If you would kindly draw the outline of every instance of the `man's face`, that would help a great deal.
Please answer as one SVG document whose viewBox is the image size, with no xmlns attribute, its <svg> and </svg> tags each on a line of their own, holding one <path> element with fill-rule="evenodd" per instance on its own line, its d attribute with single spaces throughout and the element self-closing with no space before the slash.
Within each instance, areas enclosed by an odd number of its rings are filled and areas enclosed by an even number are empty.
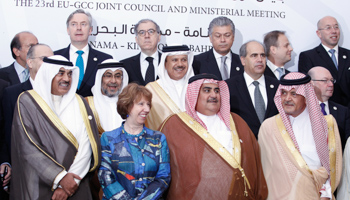
<svg viewBox="0 0 350 200">
<path fill-rule="evenodd" d="M 246 57 L 240 57 L 241 59 L 242 64 L 246 73 L 255 80 L 259 79 L 264 72 L 266 67 L 266 57 L 264 49 L 262 45 L 257 42 L 251 42 L 247 44 L 247 53 Z"/>
<path fill-rule="evenodd" d="M 148 22 L 142 23 L 139 24 L 138 29 L 138 33 L 136 37 L 135 38 L 136 42 L 139 46 L 140 47 L 142 52 L 148 55 L 151 55 L 157 51 L 157 45 L 160 40 L 161 36 L 156 32 L 156 28 L 155 24 L 149 21 Z M 151 34 L 147 31 L 154 32 Z M 143 34 L 140 33 L 145 33 Z"/>
<path fill-rule="evenodd" d="M 231 29 L 231 26 L 227 25 L 229 26 L 214 26 L 213 29 L 212 34 L 210 37 L 210 41 L 212 44 L 215 51 L 221 55 L 227 55 L 230 51 L 231 48 L 234 41 L 234 35 Z"/>
<path fill-rule="evenodd" d="M 27 63 L 30 70 L 31 77 L 34 79 L 36 74 L 43 62 L 43 58 L 45 57 L 49 57 L 54 55 L 52 49 L 47 46 L 43 45 L 39 45 L 35 47 L 34 53 L 34 57 L 29 59 L 27 59 Z M 33 78 L 32 76 L 33 74 Z"/>
<path fill-rule="evenodd" d="M 74 14 L 68 25 L 67 32 L 70 37 L 71 43 L 74 44 L 79 44 L 77 43 L 83 44 L 88 43 L 88 38 L 91 33 L 92 29 L 92 27 L 90 27 L 89 21 L 87 15 L 82 13 L 77 13 L 75 14 Z"/>
<path fill-rule="evenodd" d="M 317 72 L 313 74 L 312 81 L 314 88 L 316 94 L 318 99 L 323 102 L 326 101 L 332 96 L 333 92 L 333 88 L 334 86 L 332 81 L 334 80 L 332 76 L 328 70 L 323 68 L 320 68 Z"/>
<path fill-rule="evenodd" d="M 220 110 L 221 102 L 220 90 L 218 84 L 210 83 L 203 83 L 200 89 L 196 106 L 196 111 L 204 115 L 209 116 L 215 115 Z"/>
<path fill-rule="evenodd" d="M 109 97 L 113 97 L 117 95 L 122 83 L 123 77 L 123 71 L 121 70 L 117 70 L 113 71 L 109 69 L 104 73 L 102 77 L 101 90 L 102 94 L 107 96 Z"/>
<path fill-rule="evenodd" d="M 174 80 L 179 80 L 183 78 L 186 74 L 188 69 L 188 56 L 186 55 L 175 55 L 171 56 L 167 56 L 166 60 L 165 61 L 165 67 L 167 71 L 170 78 Z"/>
<path fill-rule="evenodd" d="M 316 32 L 318 36 L 321 40 L 322 44 L 330 48 L 332 48 L 337 45 L 340 38 L 340 31 L 338 23 L 336 19 L 328 16 L 320 20 L 319 26 L 317 31 Z"/>
<path fill-rule="evenodd" d="M 57 95 L 62 96 L 69 92 L 70 87 L 71 89 L 72 75 L 72 70 L 69 70 L 62 67 L 54 78 L 52 79 L 51 92 L 53 95 Z"/>
<path fill-rule="evenodd" d="M 284 110 L 286 114 L 296 117 L 303 112 L 306 106 L 306 102 L 305 98 L 301 95 L 297 94 L 295 89 L 293 87 L 293 89 L 289 91 L 282 89 L 281 94 L 281 102 Z"/>
<path fill-rule="evenodd" d="M 280 34 L 278 38 L 278 47 L 272 47 L 274 50 L 271 52 L 274 53 L 275 58 L 278 62 L 279 63 L 283 65 L 291 60 L 291 53 L 293 50 L 293 49 L 288 39 L 284 34 Z M 279 67 L 281 67 L 280 65 Z"/>
<path fill-rule="evenodd" d="M 14 48 L 13 47 L 13 51 L 17 57 L 17 63 L 18 61 L 21 65 L 26 63 L 26 58 L 28 51 L 30 47 L 36 44 L 38 44 L 38 40 L 37 39 L 33 34 L 29 33 L 20 33 L 19 37 L 20 45 L 21 43 L 21 47 L 20 49 Z"/>
</svg>

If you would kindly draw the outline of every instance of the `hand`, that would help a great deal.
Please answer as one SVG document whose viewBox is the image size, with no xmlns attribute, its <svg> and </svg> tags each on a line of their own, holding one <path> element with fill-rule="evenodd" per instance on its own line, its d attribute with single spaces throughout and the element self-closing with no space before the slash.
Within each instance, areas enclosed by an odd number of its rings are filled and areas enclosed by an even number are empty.
<svg viewBox="0 0 350 200">
<path fill-rule="evenodd" d="M 7 172 L 8 170 L 6 177 L 5 175 L 2 187 L 6 186 L 9 182 L 11 178 L 11 169 L 9 165 L 7 164 L 2 164 L 0 167 L 0 174 L 3 174 L 5 171 L 5 165 L 7 168 Z"/>
<path fill-rule="evenodd" d="M 68 198 L 68 194 L 62 189 L 61 188 L 57 188 L 54 192 L 52 198 L 50 199 L 55 200 L 66 200 Z"/>
<path fill-rule="evenodd" d="M 63 190 L 70 196 L 72 196 L 78 188 L 78 184 L 75 182 L 74 178 L 81 180 L 81 178 L 77 175 L 73 173 L 67 173 L 61 180 L 59 183 L 62 187 Z"/>
</svg>

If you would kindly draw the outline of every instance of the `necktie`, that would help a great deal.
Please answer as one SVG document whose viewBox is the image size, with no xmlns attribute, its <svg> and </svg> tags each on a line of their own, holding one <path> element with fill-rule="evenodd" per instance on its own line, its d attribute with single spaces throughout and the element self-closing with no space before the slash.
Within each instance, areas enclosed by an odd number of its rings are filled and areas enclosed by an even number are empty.
<svg viewBox="0 0 350 200">
<path fill-rule="evenodd" d="M 79 76 L 78 89 L 79 89 L 84 76 L 84 62 L 82 56 L 82 55 L 84 52 L 85 51 L 79 50 L 75 52 L 79 55 L 78 56 L 76 61 L 76 65 L 79 69 Z"/>
<path fill-rule="evenodd" d="M 22 79 L 21 83 L 26 82 L 24 81 L 28 80 L 30 74 L 29 73 L 29 69 L 26 69 L 22 71 Z"/>
<path fill-rule="evenodd" d="M 254 81 L 253 84 L 255 87 L 254 93 L 255 109 L 259 119 L 259 120 L 261 124 L 264 120 L 265 112 L 265 104 L 261 93 L 259 87 L 259 83 L 258 81 Z"/>
<path fill-rule="evenodd" d="M 229 78 L 228 73 L 226 62 L 227 56 L 222 56 L 221 59 L 221 65 L 220 70 L 222 78 L 222 80 L 225 80 Z"/>
<path fill-rule="evenodd" d="M 333 62 L 337 69 L 338 69 L 337 61 L 335 55 L 335 50 L 334 49 L 330 49 L 329 51 L 331 54 L 331 58 Z"/>
<path fill-rule="evenodd" d="M 145 78 L 145 82 L 147 85 L 147 83 L 155 81 L 155 75 L 153 61 L 154 58 L 152 57 L 147 57 L 146 59 L 149 63 L 149 65 L 146 72 Z"/>
<path fill-rule="evenodd" d="M 327 115 L 326 111 L 325 110 L 325 105 L 326 104 L 322 103 L 319 105 L 321 106 L 321 110 L 323 114 L 323 115 Z"/>
<path fill-rule="evenodd" d="M 284 75 L 283 70 L 283 69 L 278 67 L 276 70 L 279 72 L 279 79 L 278 77 L 279 81 L 282 75 L 283 76 Z"/>
</svg>

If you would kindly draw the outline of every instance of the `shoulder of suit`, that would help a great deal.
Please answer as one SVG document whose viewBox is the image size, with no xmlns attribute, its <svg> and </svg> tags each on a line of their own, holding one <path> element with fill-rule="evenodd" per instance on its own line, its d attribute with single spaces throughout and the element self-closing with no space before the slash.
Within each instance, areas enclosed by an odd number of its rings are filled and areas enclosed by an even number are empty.
<svg viewBox="0 0 350 200">
<path fill-rule="evenodd" d="M 3 72 L 1 73 L 5 72 L 9 72 L 8 71 L 12 70 L 12 67 L 14 70 L 14 63 L 12 63 L 12 64 L 6 67 L 0 68 L 0 73 Z"/>
<path fill-rule="evenodd" d="M 122 60 L 119 61 L 125 63 L 130 62 L 134 60 L 139 58 L 140 57 L 140 53 L 138 54 L 137 54 L 133 56 L 126 58 Z"/>
</svg>

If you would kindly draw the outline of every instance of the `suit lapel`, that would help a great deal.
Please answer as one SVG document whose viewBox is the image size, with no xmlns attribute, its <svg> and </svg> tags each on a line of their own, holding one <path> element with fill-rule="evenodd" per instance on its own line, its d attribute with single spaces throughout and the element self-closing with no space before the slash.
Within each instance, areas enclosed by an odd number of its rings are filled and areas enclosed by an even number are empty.
<svg viewBox="0 0 350 200">
<path fill-rule="evenodd" d="M 29 79 L 23 83 L 22 84 L 22 90 L 25 91 L 33 89 L 31 83 Z"/>
<path fill-rule="evenodd" d="M 276 89 L 279 86 L 272 84 L 265 76 L 265 84 L 267 95 L 267 108 L 265 114 L 265 119 L 266 119 L 268 115 L 269 117 L 269 113 L 274 105 L 274 101 L 273 101 Z"/>
<path fill-rule="evenodd" d="M 340 77 L 348 71 L 348 66 L 344 65 L 346 64 L 346 60 L 348 56 L 344 50 L 343 48 L 339 47 L 338 50 L 339 48 L 338 57 L 338 77 Z"/>
<path fill-rule="evenodd" d="M 83 88 L 86 83 L 87 83 L 91 76 L 97 74 L 95 73 L 97 70 L 97 65 L 99 61 L 98 55 L 97 55 L 95 50 L 89 45 L 89 52 L 88 59 L 85 72 L 84 75 L 83 80 L 81 84 L 80 89 Z"/>
<path fill-rule="evenodd" d="M 216 61 L 213 51 L 213 49 L 211 49 L 208 55 L 207 60 L 207 64 L 206 66 L 209 73 L 212 74 L 216 75 L 221 81 L 222 79 L 222 77 L 220 72 L 219 67 Z"/>
<path fill-rule="evenodd" d="M 10 82 L 12 85 L 16 84 L 21 83 L 18 75 L 15 69 L 14 64 L 15 63 L 13 63 L 10 68 L 9 70 L 8 77 L 10 81 Z"/>
<path fill-rule="evenodd" d="M 332 102 L 328 101 L 330 115 L 331 113 L 333 115 L 335 119 L 338 119 L 338 115 L 337 117 L 338 113 L 338 109 Z"/>
<path fill-rule="evenodd" d="M 133 69 L 137 78 L 136 80 L 142 80 L 142 83 L 141 81 L 140 85 L 144 85 L 146 84 L 143 77 L 142 76 L 141 69 L 141 65 L 140 61 L 141 53 L 139 53 L 138 56 L 134 57 L 133 60 L 133 64 L 131 66 L 135 69 Z"/>
<path fill-rule="evenodd" d="M 321 59 L 327 64 L 328 68 L 330 71 L 332 75 L 335 79 L 337 79 L 338 69 L 337 71 L 336 67 L 333 62 L 327 51 L 326 51 L 322 45 L 321 43 L 317 48 L 317 52 L 319 55 L 320 59 Z M 325 65 L 324 67 L 326 67 Z"/>
<path fill-rule="evenodd" d="M 257 115 L 252 101 L 253 101 L 250 96 L 243 74 L 239 75 L 239 78 L 236 79 L 236 83 L 238 91 L 241 101 L 245 103 L 245 107 L 249 109 L 249 112 L 254 113 L 255 113 L 256 120 L 260 121 L 259 120 Z"/>
</svg>

